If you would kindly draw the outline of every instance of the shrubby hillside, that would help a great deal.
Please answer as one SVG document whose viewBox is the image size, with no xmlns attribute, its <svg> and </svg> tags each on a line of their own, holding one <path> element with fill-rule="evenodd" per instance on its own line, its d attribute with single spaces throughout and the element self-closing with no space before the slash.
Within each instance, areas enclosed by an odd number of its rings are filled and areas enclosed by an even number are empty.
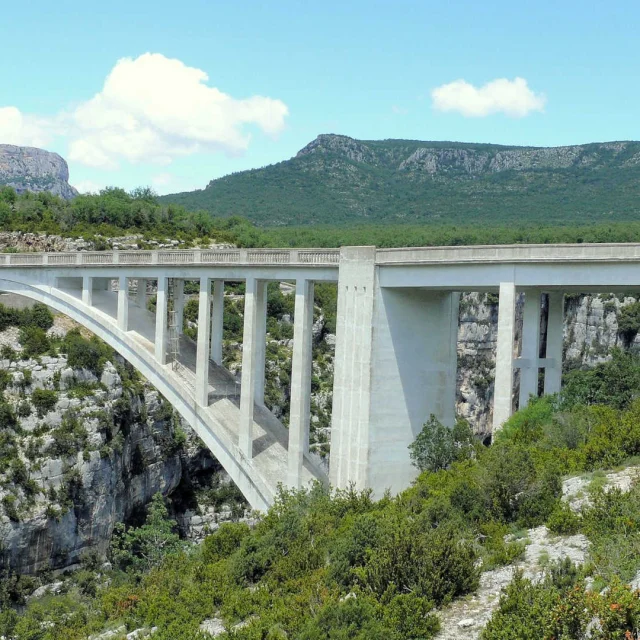
<svg viewBox="0 0 640 640">
<path fill-rule="evenodd" d="M 551 535 L 582 535 L 589 553 L 581 566 L 538 558 L 541 579 L 532 580 L 516 572 L 482 635 L 485 640 L 551 638 L 575 639 L 590 638 L 632 638 L 640 617 L 640 593 L 627 585 L 640 570 L 640 486 L 631 482 L 625 492 L 593 481 L 577 507 L 563 500 L 563 477 L 630 463 L 640 452 L 640 406 L 631 393 L 640 370 L 638 357 L 618 352 L 610 363 L 598 365 L 597 373 L 574 371 L 562 397 L 543 398 L 512 417 L 490 449 L 475 442 L 462 422 L 452 434 L 431 420 L 414 448 L 414 459 L 424 471 L 413 487 L 396 497 L 373 502 L 366 492 L 345 491 L 332 496 L 319 486 L 307 492 L 283 492 L 274 507 L 252 528 L 244 524 L 225 524 L 199 547 L 182 547 L 159 499 L 152 503 L 145 524 L 121 531 L 111 544 L 112 569 L 93 569 L 94 580 L 86 584 L 86 573 L 69 577 L 58 595 L 30 602 L 21 614 L 9 606 L 23 596 L 17 589 L 5 589 L 0 633 L 15 640 L 100 637 L 123 638 L 134 629 L 158 640 L 199 640 L 212 636 L 241 639 L 399 639 L 435 637 L 451 604 L 477 589 L 485 573 L 518 561 L 526 552 L 532 530 L 545 524 Z M 611 405 L 594 404 L 603 388 L 614 389 Z"/>
<path fill-rule="evenodd" d="M 400 140 L 365 141 L 337 135 L 320 135 L 293 158 L 267 167 L 237 173 L 211 181 L 206 189 L 164 196 L 162 202 L 182 205 L 191 210 L 205 210 L 216 216 L 243 216 L 262 226 L 425 223 L 467 225 L 556 224 L 581 224 L 640 219 L 640 142 L 613 142 L 549 148 L 504 146 L 485 144 Z"/>
</svg>

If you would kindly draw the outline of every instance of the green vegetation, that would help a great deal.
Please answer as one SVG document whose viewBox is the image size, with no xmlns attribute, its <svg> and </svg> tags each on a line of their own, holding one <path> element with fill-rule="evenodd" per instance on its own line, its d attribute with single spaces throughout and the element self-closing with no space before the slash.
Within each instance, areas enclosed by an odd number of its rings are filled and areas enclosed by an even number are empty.
<svg viewBox="0 0 640 640">
<path fill-rule="evenodd" d="M 476 589 L 480 571 L 512 562 L 523 553 L 524 543 L 515 535 L 524 528 L 547 523 L 555 532 L 583 532 L 592 543 L 591 560 L 582 568 L 550 564 L 544 582 L 534 584 L 517 575 L 484 634 L 487 640 L 519 638 L 579 638 L 593 617 L 600 620 L 602 639 L 621 637 L 637 620 L 640 599 L 622 584 L 632 578 L 640 551 L 640 485 L 625 494 L 593 485 L 590 505 L 575 515 L 561 501 L 561 478 L 565 474 L 610 467 L 640 453 L 640 401 L 622 395 L 613 407 L 590 403 L 600 386 L 613 387 L 625 354 L 619 354 L 595 376 L 573 371 L 574 382 L 561 397 L 541 398 L 513 416 L 490 448 L 470 444 L 464 424 L 448 437 L 433 418 L 424 428 L 425 441 L 414 452 L 437 446 L 437 459 L 417 457 L 427 468 L 412 487 L 397 497 L 373 501 L 367 492 L 343 491 L 331 496 L 320 485 L 307 492 L 283 491 L 270 511 L 251 530 L 246 524 L 225 524 L 200 547 L 181 547 L 160 497 L 155 498 L 143 526 L 130 528 L 120 527 L 111 546 L 115 570 L 107 581 L 77 583 L 68 595 L 28 604 L 21 617 L 8 612 L 0 620 L 0 633 L 21 640 L 35 637 L 45 640 L 62 637 L 75 640 L 124 623 L 127 629 L 156 626 L 158 640 L 197 640 L 201 620 L 218 616 L 230 630 L 222 638 L 387 639 L 432 638 L 440 625 L 432 611 Z M 66 495 L 81 490 L 72 476 L 65 484 Z M 587 593 L 584 577 L 591 575 L 597 588 Z M 640 367 L 637 360 L 625 361 L 629 372 Z M 514 542 L 504 542 L 507 533 L 515 534 Z M 46 618 L 52 626 L 38 626 Z M 12 504 L 4 505 L 10 518 Z"/>
<path fill-rule="evenodd" d="M 206 189 L 164 196 L 160 201 L 196 210 L 204 210 L 215 216 L 243 216 L 262 226 L 313 225 L 346 225 L 360 223 L 398 224 L 407 222 L 433 224 L 521 225 L 524 219 L 530 224 L 565 225 L 640 220 L 640 169 L 632 158 L 640 152 L 640 143 L 632 142 L 617 145 L 592 144 L 569 150 L 558 150 L 556 159 L 535 161 L 527 168 L 531 148 L 444 142 L 425 142 L 401 140 L 363 141 L 335 136 L 323 136 L 314 143 L 316 152 L 300 154 L 289 160 L 263 168 L 233 174 L 210 182 Z M 522 169 L 507 169 L 505 159 L 510 154 L 515 155 L 512 166 L 522 165 Z M 427 158 L 413 154 L 427 147 Z M 430 164 L 445 149 L 452 149 Z M 504 169 L 497 171 L 493 167 L 502 164 Z"/>
</svg>

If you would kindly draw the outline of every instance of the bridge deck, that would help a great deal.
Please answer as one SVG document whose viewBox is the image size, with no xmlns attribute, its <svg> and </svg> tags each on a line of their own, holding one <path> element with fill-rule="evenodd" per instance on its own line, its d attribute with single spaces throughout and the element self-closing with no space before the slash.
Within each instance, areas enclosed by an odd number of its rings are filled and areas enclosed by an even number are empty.
<svg viewBox="0 0 640 640">
<path fill-rule="evenodd" d="M 256 405 L 254 411 L 253 436 L 253 463 L 274 492 L 282 479 L 282 470 L 287 468 L 288 430 L 264 405 Z M 232 442 L 238 443 L 240 415 L 240 384 L 229 371 L 209 360 L 209 405 L 207 410 Z M 152 354 L 154 350 L 155 330 L 155 315 L 129 300 L 129 334 L 141 348 Z M 192 402 L 195 400 L 196 343 L 190 339 L 181 335 L 178 366 L 174 370 L 190 393 Z M 117 292 L 105 291 L 93 291 L 93 307 L 109 317 L 115 322 L 117 313 Z M 321 460 L 311 455 L 304 462 L 303 477 L 305 484 L 316 479 L 323 480 L 326 476 Z M 81 290 L 68 288 L 64 292 L 80 299 Z"/>
</svg>

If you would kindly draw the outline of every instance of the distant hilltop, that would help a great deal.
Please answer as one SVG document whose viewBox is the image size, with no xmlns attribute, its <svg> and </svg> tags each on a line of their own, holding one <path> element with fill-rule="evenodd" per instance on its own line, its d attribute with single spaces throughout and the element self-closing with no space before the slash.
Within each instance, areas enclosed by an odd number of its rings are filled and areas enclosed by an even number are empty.
<svg viewBox="0 0 640 640">
<path fill-rule="evenodd" d="M 26 191 L 39 192 L 47 191 L 66 199 L 70 199 L 78 195 L 77 190 L 68 184 L 69 176 L 68 164 L 61 156 L 55 153 L 32 147 L 26 147 L 4 144 L 0 144 L 0 185 L 7 185 L 13 187 L 19 194 Z"/>
<path fill-rule="evenodd" d="M 323 134 L 304 147 L 293 158 L 264 168 L 236 173 L 210 182 L 205 189 L 166 196 L 161 200 L 177 203 L 193 210 L 206 210 L 218 216 L 241 215 L 265 226 L 303 224 L 332 224 L 422 222 L 445 224 L 570 224 L 640 219 L 640 142 L 622 141 L 555 147 L 521 147 L 489 144 L 400 140 L 365 141 L 334 134 Z"/>
</svg>

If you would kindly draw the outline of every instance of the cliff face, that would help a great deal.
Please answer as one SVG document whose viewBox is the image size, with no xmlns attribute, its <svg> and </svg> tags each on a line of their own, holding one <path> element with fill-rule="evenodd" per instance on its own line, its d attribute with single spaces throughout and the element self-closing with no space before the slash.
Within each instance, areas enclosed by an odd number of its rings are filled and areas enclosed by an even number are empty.
<svg viewBox="0 0 640 640">
<path fill-rule="evenodd" d="M 0 185 L 7 185 L 13 187 L 19 194 L 26 191 L 39 192 L 48 191 L 69 200 L 79 194 L 77 190 L 68 184 L 69 172 L 67 162 L 56 153 L 49 152 L 38 148 L 0 144 Z"/>
<path fill-rule="evenodd" d="M 145 507 L 158 491 L 169 498 L 182 535 L 195 540 L 216 529 L 220 521 L 243 516 L 244 505 L 239 496 L 223 504 L 215 503 L 215 487 L 226 487 L 230 481 L 205 446 L 176 415 L 156 390 L 144 381 L 130 377 L 128 365 L 118 357 L 105 364 L 99 376 L 89 370 L 70 366 L 66 355 L 26 358 L 21 355 L 20 332 L 14 326 L 0 332 L 0 375 L 2 407 L 12 407 L 14 419 L 1 412 L 0 449 L 0 567 L 29 575 L 48 569 L 63 569 L 78 563 L 89 553 L 105 557 L 116 522 L 141 522 Z M 69 319 L 59 315 L 49 332 L 61 335 L 74 325 Z M 209 502 L 198 502 L 208 492 Z M 235 497 L 225 488 L 225 496 Z"/>
</svg>

